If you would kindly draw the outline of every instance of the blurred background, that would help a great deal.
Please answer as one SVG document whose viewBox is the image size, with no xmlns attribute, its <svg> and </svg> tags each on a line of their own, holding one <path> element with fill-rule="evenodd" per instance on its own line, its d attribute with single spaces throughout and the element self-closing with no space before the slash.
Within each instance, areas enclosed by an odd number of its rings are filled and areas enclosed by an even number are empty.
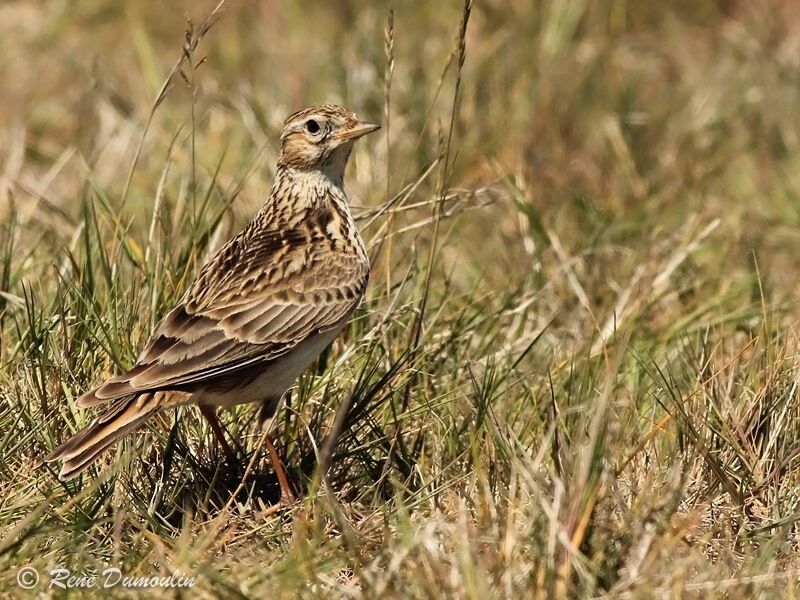
<svg viewBox="0 0 800 600">
<path fill-rule="evenodd" d="M 776 1 L 672 2 L 667 6 L 622 2 L 497 2 L 478 2 L 470 22 L 456 124 L 458 147 L 452 182 L 465 188 L 505 183 L 526 209 L 493 211 L 475 227 L 488 228 L 494 268 L 487 272 L 473 244 L 460 244 L 463 270 L 475 268 L 488 278 L 537 269 L 538 250 L 550 245 L 534 222 L 544 219 L 570 254 L 602 280 L 627 277 L 656 239 L 684 223 L 688 215 L 726 217 L 716 233 L 724 241 L 711 260 L 730 269 L 753 269 L 751 248 L 759 250 L 767 283 L 776 272 L 784 299 L 792 291 L 782 274 L 794 265 L 796 231 L 797 83 L 800 44 L 797 3 Z M 244 193 L 233 211 L 245 219 L 264 197 L 276 150 L 276 133 L 284 117 L 297 108 L 319 102 L 341 102 L 367 117 L 388 121 L 384 139 L 357 155 L 355 197 L 372 206 L 396 191 L 435 158 L 452 109 L 452 48 L 463 6 L 458 3 L 302 2 L 228 2 L 222 17 L 200 43 L 195 60 L 207 58 L 192 74 L 191 87 L 178 77 L 153 118 L 130 189 L 131 200 L 147 202 L 154 196 L 168 148 L 177 133 L 179 155 L 194 111 L 197 165 L 233 180 L 246 163 L 260 173 L 243 181 Z M 182 46 L 186 16 L 199 25 L 216 3 L 86 2 L 4 2 L 0 8 L 2 96 L 0 100 L 0 164 L 4 164 L 0 208 L 7 215 L 12 189 L 23 218 L 58 222 L 57 211 L 73 216 L 83 179 L 79 162 L 89 163 L 97 183 L 119 193 L 155 99 Z M 394 9 L 393 69 L 388 99 L 385 31 L 390 7 Z M 586 296 L 614 292 L 600 282 Z M 604 255 L 580 256 L 586 247 L 601 248 Z"/>
<path fill-rule="evenodd" d="M 350 471 L 334 478 L 353 503 L 347 509 L 363 553 L 308 516 L 309 546 L 301 550 L 275 528 L 265 549 L 248 521 L 239 544 L 272 565 L 260 578 L 258 565 L 226 555 L 214 572 L 239 586 L 235 568 L 263 586 L 313 577 L 322 590 L 352 595 L 387 592 L 506 594 L 545 590 L 565 596 L 679 590 L 712 593 L 714 581 L 736 581 L 731 598 L 782 589 L 796 571 L 800 418 L 796 393 L 800 195 L 800 5 L 790 0 L 639 2 L 623 0 L 479 0 L 471 8 L 464 40 L 458 39 L 466 8 L 461 2 L 231 0 L 208 22 L 217 2 L 67 0 L 0 2 L 0 422 L 8 426 L 0 488 L 10 504 L 0 531 L 11 531 L 32 501 L 64 502 L 63 490 L 22 471 L 42 445 L 63 438 L 65 424 L 89 418 L 67 407 L 77 390 L 130 360 L 203 257 L 247 222 L 268 195 L 283 118 L 311 104 L 338 102 L 385 128 L 357 145 L 345 181 L 375 266 L 368 301 L 345 344 L 334 346 L 337 374 L 352 375 L 362 363 L 380 364 L 374 398 L 355 384 L 361 403 L 346 441 Z M 322 429 L 332 414 L 315 412 L 333 381 L 347 392 L 350 379 L 322 375 L 301 380 L 299 409 Z M 173 540 L 177 530 L 162 524 L 152 526 L 171 560 L 202 560 Z M 284 446 L 299 456 L 313 455 L 300 422 L 285 423 Z M 143 562 L 153 558 L 150 538 L 137 531 L 128 550 Z M 77 518 L 60 547 L 85 541 Z M 34 530 L 23 548 L 49 546 Z M 381 340 L 377 356 L 365 351 L 367 340 Z M 124 506 L 140 516 L 147 506 Z"/>
</svg>

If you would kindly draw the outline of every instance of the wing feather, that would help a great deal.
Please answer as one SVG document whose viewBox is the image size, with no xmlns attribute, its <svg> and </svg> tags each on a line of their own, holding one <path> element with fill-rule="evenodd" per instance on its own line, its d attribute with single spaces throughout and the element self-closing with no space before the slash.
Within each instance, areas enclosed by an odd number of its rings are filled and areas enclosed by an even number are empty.
<svg viewBox="0 0 800 600">
<path fill-rule="evenodd" d="M 354 253 L 335 252 L 318 238 L 292 229 L 286 232 L 259 232 L 258 240 L 244 239 L 246 232 L 231 241 L 203 268 L 195 281 L 178 304 L 159 324 L 131 370 L 110 380 L 85 396 L 84 404 L 114 399 L 130 394 L 197 384 L 279 357 L 310 336 L 340 325 L 358 304 L 365 289 L 369 273 L 368 264 Z"/>
</svg>

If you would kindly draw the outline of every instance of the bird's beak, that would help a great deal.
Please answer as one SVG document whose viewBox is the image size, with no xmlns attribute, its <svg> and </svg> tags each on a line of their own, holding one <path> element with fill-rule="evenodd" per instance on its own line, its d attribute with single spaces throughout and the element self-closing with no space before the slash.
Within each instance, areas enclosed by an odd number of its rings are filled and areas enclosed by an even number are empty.
<svg viewBox="0 0 800 600">
<path fill-rule="evenodd" d="M 338 133 L 333 136 L 338 140 L 342 142 L 354 140 L 377 130 L 381 128 L 381 124 L 367 121 L 359 121 L 356 125 Z"/>
</svg>

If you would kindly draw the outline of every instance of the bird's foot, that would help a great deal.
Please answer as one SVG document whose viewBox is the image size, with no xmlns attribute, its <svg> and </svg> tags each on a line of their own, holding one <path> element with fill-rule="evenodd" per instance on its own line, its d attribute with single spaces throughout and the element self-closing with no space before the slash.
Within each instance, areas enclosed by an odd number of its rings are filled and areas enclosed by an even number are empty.
<svg viewBox="0 0 800 600">
<path fill-rule="evenodd" d="M 282 491 L 280 498 L 276 503 L 266 508 L 259 513 L 262 518 L 266 519 L 285 509 L 289 509 L 297 503 L 297 498 L 293 493 L 289 492 L 287 494 Z"/>
</svg>

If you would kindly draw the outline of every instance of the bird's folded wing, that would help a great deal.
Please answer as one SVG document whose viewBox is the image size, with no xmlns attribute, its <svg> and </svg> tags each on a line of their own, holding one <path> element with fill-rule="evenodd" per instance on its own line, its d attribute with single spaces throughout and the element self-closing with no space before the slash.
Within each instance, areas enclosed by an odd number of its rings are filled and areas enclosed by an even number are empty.
<svg viewBox="0 0 800 600">
<path fill-rule="evenodd" d="M 133 393 L 168 388 L 207 381 L 252 365 L 278 358 L 309 337 L 337 326 L 359 303 L 367 283 L 368 266 L 355 255 L 318 251 L 308 244 L 284 242 L 290 232 L 266 240 L 269 245 L 261 250 L 261 261 L 250 246 L 245 257 L 235 244 L 229 244 L 205 267 L 180 302 L 161 322 L 131 370 L 108 381 L 79 400 L 79 405 L 87 406 Z M 248 264 L 237 263 L 238 259 L 247 260 Z"/>
</svg>

